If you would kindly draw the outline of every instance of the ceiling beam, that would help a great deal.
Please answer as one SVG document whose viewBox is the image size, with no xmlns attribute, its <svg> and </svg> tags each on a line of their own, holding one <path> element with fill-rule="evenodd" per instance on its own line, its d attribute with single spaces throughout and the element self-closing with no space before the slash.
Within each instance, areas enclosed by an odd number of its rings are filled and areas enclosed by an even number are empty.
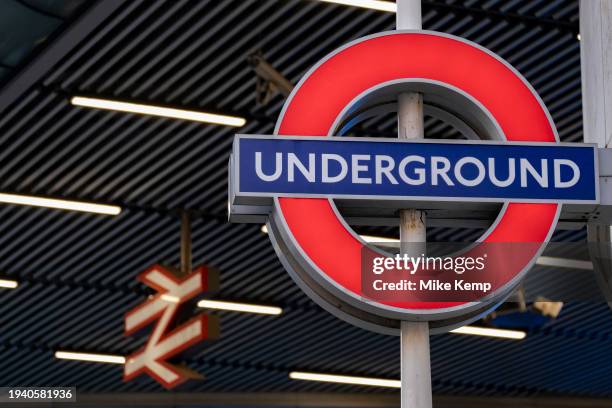
<svg viewBox="0 0 612 408">
<path fill-rule="evenodd" d="M 0 113 L 2 113 L 22 95 L 32 87 L 87 36 L 112 14 L 127 2 L 124 0 L 99 0 L 86 10 L 56 38 L 52 41 L 9 80 L 0 91 Z"/>
</svg>

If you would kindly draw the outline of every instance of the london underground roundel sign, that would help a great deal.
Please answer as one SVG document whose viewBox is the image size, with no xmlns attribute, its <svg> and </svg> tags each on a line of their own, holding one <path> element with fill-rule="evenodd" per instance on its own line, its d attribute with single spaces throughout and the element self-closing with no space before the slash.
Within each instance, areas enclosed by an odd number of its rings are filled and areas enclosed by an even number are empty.
<svg viewBox="0 0 612 408">
<path fill-rule="evenodd" d="M 444 331 L 481 316 L 507 297 L 536 259 L 556 226 L 562 203 L 598 201 L 595 148 L 585 145 L 569 147 L 559 142 L 554 125 L 542 101 L 525 79 L 504 60 L 478 45 L 453 36 L 427 31 L 391 31 L 356 40 L 327 56 L 304 76 L 285 104 L 273 136 L 236 136 L 230 167 L 230 211 L 237 214 L 269 212 L 268 229 L 280 259 L 294 279 L 315 301 L 339 317 L 361 326 L 383 332 L 396 332 L 400 320 L 429 320 L 432 330 Z M 490 228 L 471 246 L 449 259 L 470 258 L 483 262 L 489 252 L 498 252 L 487 271 L 476 274 L 461 273 L 461 282 L 470 284 L 465 296 L 434 297 L 426 294 L 445 279 L 429 279 L 424 290 L 403 290 L 392 296 L 376 296 L 371 288 L 382 285 L 375 272 L 373 282 L 364 273 L 364 264 L 370 268 L 382 252 L 367 245 L 351 228 L 335 206 L 338 199 L 374 207 L 382 203 L 399 208 L 427 208 L 432 202 L 455 207 L 458 202 L 499 202 L 501 210 Z M 421 92 L 430 105 L 483 140 L 406 142 L 395 139 L 333 137 L 360 117 L 377 110 L 404 91 Z M 398 280 L 409 286 L 408 281 L 420 273 L 412 258 L 412 272 Z M 471 290 L 481 281 L 486 272 L 487 290 Z M 494 244 L 523 245 L 513 253 L 507 246 L 494 249 Z"/>
</svg>

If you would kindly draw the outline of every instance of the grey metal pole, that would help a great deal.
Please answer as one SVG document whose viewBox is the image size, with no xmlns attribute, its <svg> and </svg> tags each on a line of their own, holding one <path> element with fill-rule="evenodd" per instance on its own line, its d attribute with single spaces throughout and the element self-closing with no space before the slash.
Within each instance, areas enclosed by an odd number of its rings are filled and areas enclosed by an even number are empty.
<svg viewBox="0 0 612 408">
<path fill-rule="evenodd" d="M 191 274 L 192 266 L 191 233 L 191 223 L 190 216 L 188 212 L 183 210 L 181 213 L 181 234 L 180 245 L 181 263 L 180 272 L 182 276 L 185 276 Z"/>
<path fill-rule="evenodd" d="M 401 408 L 432 408 L 430 351 L 428 322 L 414 322 L 402 321 L 401 326 Z M 421 94 L 415 93 L 403 93 L 398 96 L 398 138 L 403 139 L 424 139 L 423 106 L 423 98 Z M 400 248 L 403 253 L 411 252 L 420 252 L 421 246 L 414 243 L 423 243 L 422 248 L 425 246 L 426 236 L 425 213 L 415 209 L 400 210 Z M 396 29 L 410 29 L 417 30 L 422 28 L 421 0 L 397 0 Z M 420 253 L 415 253 L 411 254 L 419 257 Z"/>
<path fill-rule="evenodd" d="M 612 2 L 608 0 L 580 0 L 580 17 L 582 92 L 583 125 L 584 143 L 595 143 L 601 148 L 609 148 L 612 140 L 612 81 Z M 608 225 L 589 223 L 587 227 L 590 254 L 599 285 L 608 300 L 612 294 L 612 262 L 610 261 L 612 252 L 612 227 Z M 612 302 L 608 301 L 609 306 L 612 307 Z"/>
<path fill-rule="evenodd" d="M 396 27 L 397 30 L 417 30 L 422 29 L 422 17 L 421 0 L 397 0 Z"/>
</svg>

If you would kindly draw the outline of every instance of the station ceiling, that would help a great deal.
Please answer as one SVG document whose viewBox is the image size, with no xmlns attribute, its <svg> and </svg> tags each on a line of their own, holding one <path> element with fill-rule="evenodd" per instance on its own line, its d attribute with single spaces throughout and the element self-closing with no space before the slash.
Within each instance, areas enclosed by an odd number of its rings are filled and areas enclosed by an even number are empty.
<svg viewBox="0 0 612 408">
<path fill-rule="evenodd" d="M 81 393 L 156 392 L 163 389 L 147 376 L 125 385 L 120 366 L 56 360 L 55 349 L 126 355 L 141 347 L 143 339 L 123 336 L 123 314 L 150 294 L 135 277 L 152 263 L 179 264 L 179 210 L 193 211 L 193 263 L 213 265 L 221 271 L 221 288 L 216 298 L 282 306 L 285 314 L 275 317 L 220 312 L 222 337 L 186 360 L 189 366 L 205 374 L 206 380 L 190 383 L 187 392 L 284 392 L 364 394 L 394 394 L 384 389 L 289 380 L 288 372 L 295 370 L 390 378 L 399 378 L 399 339 L 363 331 L 334 318 L 307 299 L 282 268 L 261 226 L 226 223 L 227 163 L 235 128 L 76 107 L 68 103 L 71 95 L 85 95 L 218 112 L 247 118 L 241 133 L 270 134 L 285 97 L 277 95 L 263 106 L 256 102 L 256 77 L 246 58 L 257 52 L 294 84 L 306 70 L 327 53 L 354 38 L 394 28 L 394 14 L 307 0 L 105 0 L 83 2 L 45 34 L 50 40 L 21 52 L 25 55 L 5 73 L 6 82 L 0 90 L 0 191 L 120 205 L 125 210 L 115 217 L 9 205 L 0 205 L 0 275 L 21 282 L 16 290 L 0 290 L 0 382 L 4 385 L 76 385 Z M 436 395 L 526 397 L 547 396 L 608 397 L 612 394 L 612 313 L 603 302 L 569 302 L 553 324 L 529 330 L 526 340 L 514 341 L 446 334 L 431 338 L 433 389 Z M 466 37 L 500 54 L 523 73 L 545 100 L 564 142 L 582 141 L 578 2 L 574 0 L 423 0 L 424 28 Z M 428 239 L 461 241 L 475 238 L 480 230 L 440 227 L 428 229 Z M 369 132 L 394 133 L 393 118 L 367 122 Z M 555 241 L 585 242 L 585 229 L 557 232 Z M 448 138 L 452 130 L 430 118 L 425 133 Z M 0 4 L 0 17 L 8 7 L 43 2 L 9 0 Z M 394 228 L 373 228 L 366 232 L 393 236 Z M 554 279 L 555 269 L 542 267 Z"/>
</svg>

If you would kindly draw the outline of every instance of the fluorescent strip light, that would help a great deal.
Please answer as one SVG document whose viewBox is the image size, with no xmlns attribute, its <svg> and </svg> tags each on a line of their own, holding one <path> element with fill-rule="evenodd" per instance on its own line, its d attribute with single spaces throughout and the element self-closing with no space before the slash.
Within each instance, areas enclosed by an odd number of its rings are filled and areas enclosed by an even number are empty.
<svg viewBox="0 0 612 408">
<path fill-rule="evenodd" d="M 180 302 L 180 298 L 179 297 L 165 294 L 163 294 L 160 296 L 161 300 L 165 301 L 169 303 L 178 303 Z"/>
<path fill-rule="evenodd" d="M 326 374 L 322 374 L 303 372 L 290 372 L 289 377 L 295 380 L 300 380 L 324 382 L 358 385 L 383 387 L 394 388 L 401 388 L 401 381 L 397 380 L 393 380 L 373 378 Z"/>
<path fill-rule="evenodd" d="M 96 204 L 83 202 L 44 198 L 32 196 L 9 194 L 0 193 L 0 203 L 50 208 L 75 211 L 86 212 L 110 215 L 117 215 L 122 211 L 121 207 L 112 205 Z"/>
<path fill-rule="evenodd" d="M 201 122 L 230 126 L 241 127 L 246 124 L 245 118 L 187 110 L 170 108 L 158 106 L 124 102 L 104 99 L 74 96 L 71 100 L 71 103 L 76 106 L 140 114 Z"/>
<path fill-rule="evenodd" d="M 361 235 L 361 237 L 365 242 L 370 243 L 388 243 L 399 244 L 400 240 L 398 239 L 382 237 L 366 235 Z"/>
<path fill-rule="evenodd" d="M 202 300 L 198 302 L 198 307 L 202 308 L 223 310 L 230 311 L 250 313 L 272 315 L 279 315 L 283 312 L 281 308 L 272 306 L 264 306 L 251 304 L 247 304 L 223 301 L 211 300 Z"/>
<path fill-rule="evenodd" d="M 521 340 L 526 337 L 526 333 L 522 331 L 500 329 L 479 327 L 469 326 L 464 326 L 457 329 L 451 331 L 451 333 L 483 336 L 500 338 L 517 340 Z"/>
<path fill-rule="evenodd" d="M 381 237 L 366 235 L 361 235 L 361 237 L 365 242 L 370 243 L 399 243 L 399 239 Z M 268 230 L 267 225 L 265 225 L 265 224 L 261 226 L 261 232 L 267 234 Z"/>
<path fill-rule="evenodd" d="M 13 280 L 10 280 L 0 279 L 0 288 L 14 289 L 18 287 L 18 282 Z"/>
<path fill-rule="evenodd" d="M 566 268 L 584 270 L 593 270 L 593 264 L 591 261 L 587 261 L 571 259 L 556 257 L 542 256 L 537 259 L 536 263 L 537 265 L 553 267 Z"/>
<path fill-rule="evenodd" d="M 125 364 L 125 357 L 118 355 L 107 355 L 101 354 L 81 353 L 77 352 L 55 351 L 55 357 L 59 359 L 76 360 L 80 361 L 95 362 L 117 364 Z"/>
<path fill-rule="evenodd" d="M 387 1 L 375 0 L 319 0 L 324 2 L 364 8 L 382 11 L 391 12 L 397 12 L 397 7 L 396 3 Z"/>
</svg>

